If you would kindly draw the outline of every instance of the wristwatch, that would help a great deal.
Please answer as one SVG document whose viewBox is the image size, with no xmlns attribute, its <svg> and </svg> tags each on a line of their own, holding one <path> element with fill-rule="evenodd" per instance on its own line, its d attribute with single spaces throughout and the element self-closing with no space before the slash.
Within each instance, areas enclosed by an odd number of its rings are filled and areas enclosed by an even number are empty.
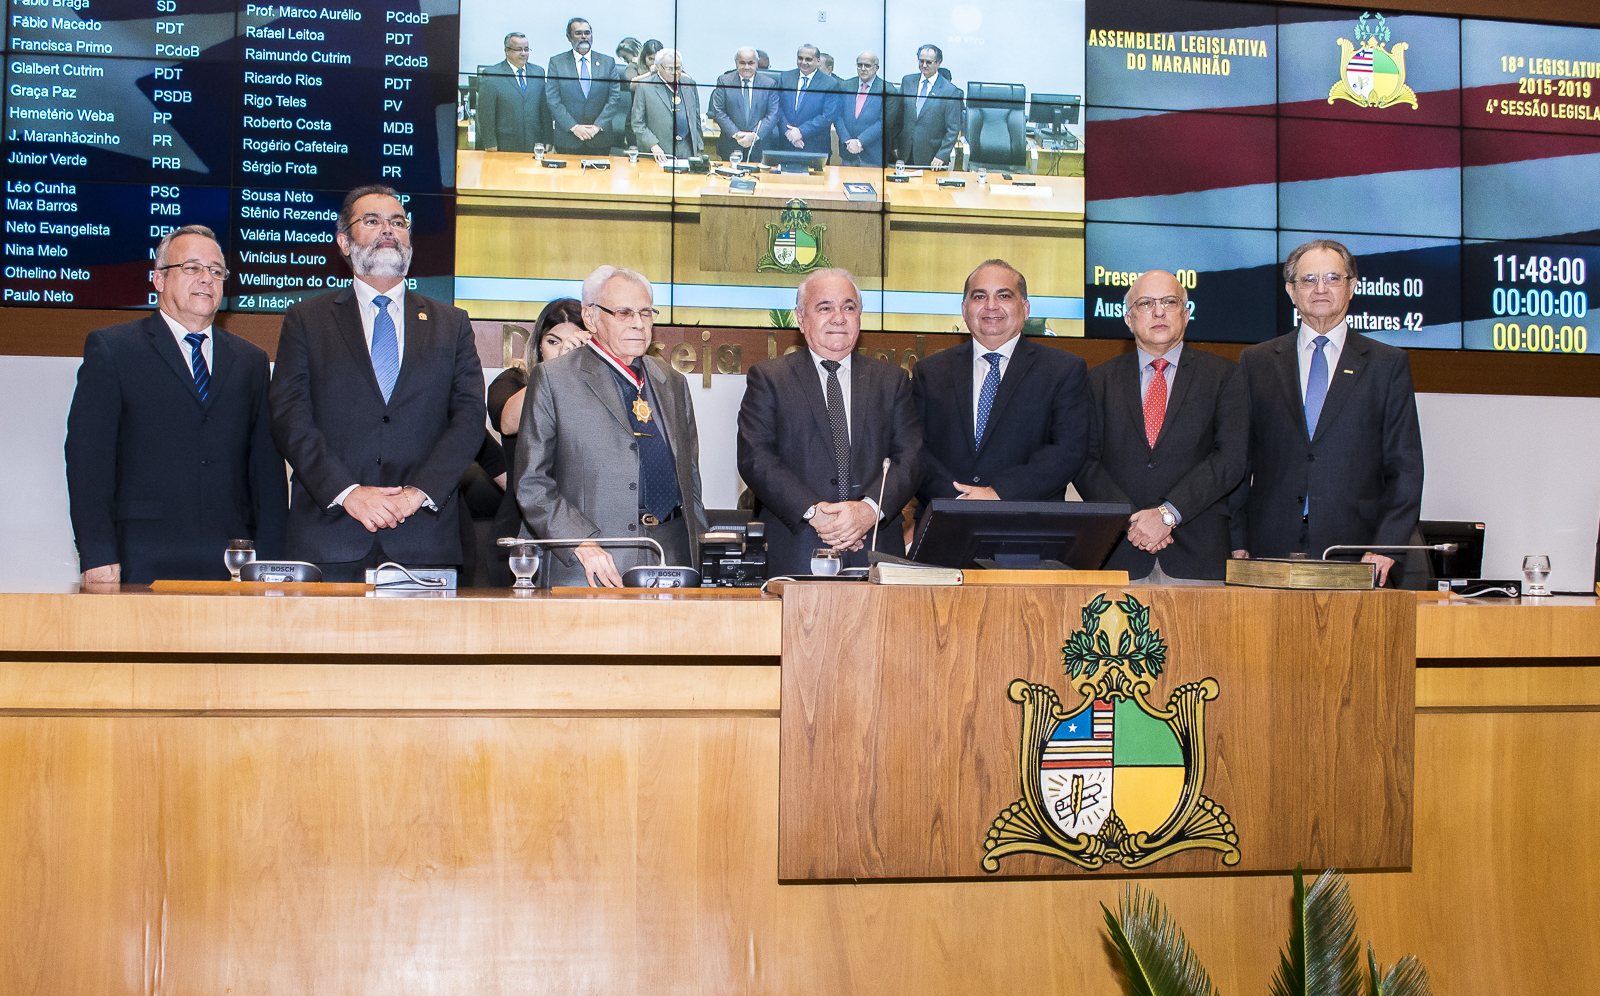
<svg viewBox="0 0 1600 996">
<path fill-rule="evenodd" d="M 1162 521 L 1168 528 L 1172 528 L 1176 526 L 1178 521 L 1176 516 L 1172 509 L 1167 504 L 1163 503 L 1159 508 L 1160 516 Z"/>
<path fill-rule="evenodd" d="M 812 519 L 817 510 L 817 505 L 813 503 L 804 513 L 802 517 L 803 521 L 808 521 Z"/>
</svg>

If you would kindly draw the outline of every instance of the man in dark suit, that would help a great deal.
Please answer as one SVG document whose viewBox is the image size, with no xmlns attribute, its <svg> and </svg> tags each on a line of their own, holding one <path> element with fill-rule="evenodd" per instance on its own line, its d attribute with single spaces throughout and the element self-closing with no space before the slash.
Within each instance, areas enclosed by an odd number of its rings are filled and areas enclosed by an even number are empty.
<svg viewBox="0 0 1600 996">
<path fill-rule="evenodd" d="M 815 152 L 820 155 L 831 155 L 831 127 L 837 115 L 838 98 L 836 80 L 821 70 L 818 48 L 807 43 L 799 48 L 796 55 L 797 69 L 783 72 L 779 81 L 779 118 L 776 137 L 768 141 L 768 150 L 790 152 Z"/>
<path fill-rule="evenodd" d="M 632 270 L 602 265 L 585 280 L 582 293 L 584 322 L 595 334 L 586 345 L 533 367 L 517 441 L 521 476 L 515 487 L 524 516 L 535 537 L 560 539 L 649 537 L 661 544 L 667 565 L 698 566 L 698 539 L 706 529 L 698 461 L 698 433 L 687 379 L 658 357 L 648 356 L 655 315 L 649 281 Z M 569 550 L 551 551 L 551 585 L 621 586 L 626 569 L 658 562 L 652 549 L 585 544 Z"/>
<path fill-rule="evenodd" d="M 545 102 L 545 75 L 542 68 L 529 64 L 530 47 L 527 38 L 521 32 L 513 32 L 505 38 L 505 60 L 484 71 L 478 81 L 477 126 L 478 145 L 481 150 L 532 153 L 534 144 L 548 141 L 548 114 Z"/>
<path fill-rule="evenodd" d="M 293 470 L 288 537 L 289 557 L 319 564 L 327 581 L 361 581 L 365 570 L 392 559 L 408 566 L 455 566 L 462 560 L 455 495 L 458 482 L 482 443 L 486 416 L 483 377 L 471 325 L 465 312 L 405 290 L 403 283 L 412 255 L 409 220 L 394 190 L 368 185 L 347 195 L 337 220 L 336 241 L 356 277 L 351 286 L 294 304 L 285 313 L 271 388 L 273 438 Z"/>
<path fill-rule="evenodd" d="M 823 546 L 846 551 L 844 566 L 866 566 L 864 546 L 879 523 L 878 549 L 904 554 L 900 513 L 919 482 L 921 437 L 907 377 L 899 367 L 879 359 L 853 353 L 860 331 L 860 294 L 849 272 L 832 268 L 807 275 L 797 290 L 796 316 L 807 348 L 751 366 L 738 420 L 737 465 L 741 477 L 755 495 L 766 530 L 769 577 L 808 573 L 812 551 Z"/>
<path fill-rule="evenodd" d="M 1249 425 L 1249 405 L 1244 376 L 1233 361 L 1183 345 L 1188 316 L 1186 291 L 1171 273 L 1151 269 L 1134 281 L 1125 298 L 1125 320 L 1133 334 L 1136 349 L 1100 364 L 1088 373 L 1092 396 L 1089 455 L 1074 484 L 1087 501 L 1129 503 L 1134 509 L 1126 534 L 1112 552 L 1105 566 L 1141 579 L 1151 574 L 1158 559 L 1165 574 L 1179 578 L 1223 580 L 1230 548 L 1228 497 L 1244 476 Z"/>
<path fill-rule="evenodd" d="M 146 584 L 155 579 L 227 579 L 222 553 L 230 539 L 253 539 L 261 558 L 282 556 L 287 504 L 284 465 L 272 442 L 267 398 L 268 357 L 262 349 L 213 325 L 226 277 L 223 253 L 210 229 L 190 224 L 161 239 L 151 278 L 157 292 L 157 314 L 89 333 L 69 414 L 65 450 L 71 520 L 85 582 Z"/>
<path fill-rule="evenodd" d="M 841 158 L 844 165 L 883 168 L 885 161 L 884 139 L 886 134 L 894 134 L 898 129 L 901 109 L 897 90 L 879 77 L 879 59 L 875 53 L 869 51 L 860 53 L 856 62 L 858 72 L 850 89 L 842 93 L 836 125 L 839 134 Z"/>
<path fill-rule="evenodd" d="M 1089 397 L 1084 360 L 1070 353 L 1039 344 L 1020 334 L 1030 312 L 1025 277 L 1007 263 L 997 259 L 984 262 L 968 277 L 964 290 L 963 317 L 973 336 L 957 346 L 934 353 L 915 364 L 912 378 L 913 396 L 923 429 L 923 474 L 918 496 L 923 505 L 935 498 L 1031 500 L 1064 500 L 1066 488 L 1084 459 L 1087 441 Z"/>
<path fill-rule="evenodd" d="M 919 73 L 905 76 L 900 87 L 902 107 L 902 136 L 899 150 L 908 163 L 938 167 L 950 164 L 961 126 L 963 99 L 962 92 L 940 73 L 942 50 L 929 43 L 918 50 Z"/>
<path fill-rule="evenodd" d="M 736 70 L 719 75 L 716 88 L 708 101 L 708 117 L 718 125 L 720 131 L 717 148 L 719 159 L 728 160 L 734 151 L 740 151 L 746 161 L 760 161 L 763 139 L 771 135 L 776 128 L 779 116 L 779 100 L 776 80 L 757 71 L 757 51 L 747 46 L 736 51 Z"/>
<path fill-rule="evenodd" d="M 545 99 L 554 123 L 554 144 L 561 153 L 605 157 L 620 137 L 608 129 L 631 94 L 612 57 L 592 51 L 592 30 L 588 22 L 579 17 L 568 21 L 567 34 L 571 49 L 549 59 L 545 81 Z"/>
<path fill-rule="evenodd" d="M 631 110 L 632 128 L 640 146 L 654 155 L 681 158 L 697 157 L 703 150 L 704 137 L 700 119 L 700 106 L 697 86 L 692 78 L 683 73 L 681 55 L 676 49 L 662 48 L 655 57 L 655 71 L 638 84 L 633 93 Z"/>
<path fill-rule="evenodd" d="M 1320 557 L 1327 546 L 1338 544 L 1405 545 L 1419 521 L 1424 467 L 1416 403 L 1406 352 L 1350 331 L 1345 318 L 1358 271 L 1346 246 L 1330 240 L 1315 240 L 1292 251 L 1284 267 L 1286 290 L 1296 307 L 1299 331 L 1244 349 L 1240 359 L 1250 395 L 1250 479 L 1241 517 L 1233 525 L 1234 556 L 1281 557 L 1296 551 Z M 1369 551 L 1360 559 L 1376 564 L 1380 585 L 1386 581 L 1395 558 Z"/>
</svg>

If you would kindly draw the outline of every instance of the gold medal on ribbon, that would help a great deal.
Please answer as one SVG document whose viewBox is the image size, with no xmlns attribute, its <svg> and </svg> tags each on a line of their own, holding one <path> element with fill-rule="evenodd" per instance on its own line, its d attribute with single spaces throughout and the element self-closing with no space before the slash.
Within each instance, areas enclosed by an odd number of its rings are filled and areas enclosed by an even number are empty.
<svg viewBox="0 0 1600 996">
<path fill-rule="evenodd" d="M 652 414 L 652 410 L 641 394 L 633 404 L 632 409 L 634 417 L 641 423 L 647 423 L 651 420 Z"/>
</svg>

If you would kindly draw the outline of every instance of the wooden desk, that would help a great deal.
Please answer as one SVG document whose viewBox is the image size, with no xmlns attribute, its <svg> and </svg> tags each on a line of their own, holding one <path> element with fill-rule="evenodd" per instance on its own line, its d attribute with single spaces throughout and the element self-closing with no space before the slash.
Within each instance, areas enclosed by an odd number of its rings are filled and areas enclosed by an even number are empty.
<svg viewBox="0 0 1600 996">
<path fill-rule="evenodd" d="M 625 156 L 612 157 L 609 170 L 580 170 L 577 156 L 560 156 L 570 164 L 561 170 L 541 167 L 527 154 L 458 151 L 456 273 L 463 276 L 580 280 L 602 263 L 632 267 L 655 280 L 676 284 L 793 287 L 799 278 L 779 271 L 758 271 L 748 245 L 730 255 L 726 237 L 705 235 L 703 195 L 731 196 L 727 180 L 707 175 L 666 173 L 648 157 L 631 166 Z M 839 231 L 834 211 L 858 211 L 861 203 L 845 200 L 844 182 L 868 182 L 877 190 L 880 236 L 866 247 L 880 256 L 877 266 L 861 276 L 863 288 L 953 293 L 962 285 L 974 261 L 994 257 L 1026 260 L 1031 292 L 1038 296 L 1083 296 L 1084 178 L 1038 175 L 1034 188 L 1012 186 L 992 172 L 990 184 L 978 185 L 975 173 L 956 174 L 968 182 L 964 190 L 939 189 L 931 172 L 904 184 L 886 183 L 882 170 L 831 165 L 819 176 L 796 180 L 763 174 L 756 195 L 765 200 L 805 199 L 815 218 Z M 668 316 L 674 324 L 767 324 L 767 312 L 678 306 Z M 532 319 L 545 302 L 459 301 L 477 319 Z M 927 330 L 932 327 L 927 316 L 885 315 L 883 329 Z M 765 221 L 778 222 L 780 209 L 750 221 L 765 238 Z"/>
<path fill-rule="evenodd" d="M 0 896 L 0 976 L 13 993 L 509 993 L 1118 991 L 1101 936 L 1098 902 L 1116 903 L 1122 879 L 778 885 L 780 601 L 679 595 L 512 598 L 498 591 L 453 599 L 309 599 L 150 595 L 0 595 Z M 1590 599 L 1547 605 L 1419 605 L 1413 865 L 1352 877 L 1361 933 L 1385 960 L 1419 953 L 1439 993 L 1588 992 L 1600 966 L 1600 863 L 1586 843 L 1600 817 L 1600 690 L 1592 657 L 1456 659 L 1444 656 L 1549 626 L 1551 649 L 1582 650 L 1600 611 Z M 1169 904 L 1225 992 L 1261 991 L 1274 969 L 1288 919 L 1288 880 L 1263 876 L 1144 879 Z"/>
</svg>

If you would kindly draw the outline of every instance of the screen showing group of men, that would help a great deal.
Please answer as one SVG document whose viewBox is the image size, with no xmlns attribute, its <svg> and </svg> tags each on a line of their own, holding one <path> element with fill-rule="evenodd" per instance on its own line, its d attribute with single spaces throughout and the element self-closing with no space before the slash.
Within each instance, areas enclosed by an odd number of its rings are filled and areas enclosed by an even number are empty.
<svg viewBox="0 0 1600 996">
<path fill-rule="evenodd" d="M 947 287 L 965 275 L 945 263 L 952 238 L 986 255 L 1041 260 L 1036 317 L 1058 335 L 1082 331 L 1082 180 L 1072 177 L 1081 129 L 1084 3 L 910 5 L 899 1 L 825 9 L 757 8 L 730 18 L 726 7 L 669 0 L 639 4 L 595 3 L 573 12 L 468 2 L 462 6 L 461 72 L 469 84 L 458 141 L 457 302 L 476 317 L 531 320 L 546 301 L 571 294 L 587 272 L 617 258 L 659 277 L 657 305 L 672 324 L 771 325 L 791 311 L 794 281 L 821 265 L 847 266 L 862 281 L 869 327 L 926 331 L 932 316 L 950 324 L 958 308 Z M 1065 222 L 1066 233 L 1039 229 L 1048 222 Z"/>
</svg>

